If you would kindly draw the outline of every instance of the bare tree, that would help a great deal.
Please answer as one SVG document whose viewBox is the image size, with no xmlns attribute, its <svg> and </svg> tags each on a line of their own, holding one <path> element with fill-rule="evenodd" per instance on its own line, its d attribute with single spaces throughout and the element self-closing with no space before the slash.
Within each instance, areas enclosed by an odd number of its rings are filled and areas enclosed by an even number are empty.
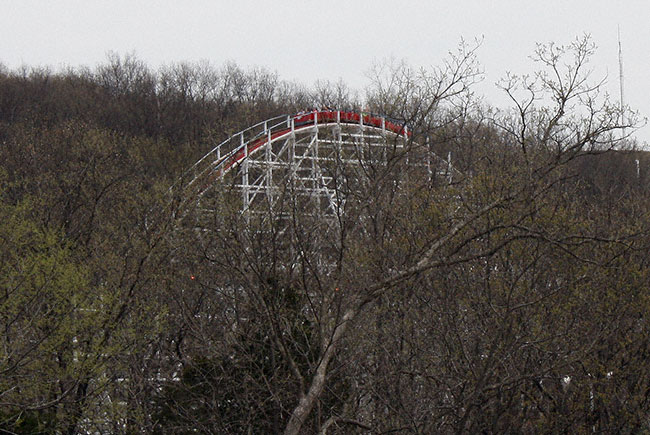
<svg viewBox="0 0 650 435">
<path fill-rule="evenodd" d="M 599 96 L 600 85 L 591 85 L 584 73 L 592 47 L 583 39 L 564 50 L 542 45 L 536 54 L 549 73 L 540 72 L 535 85 L 511 77 L 505 88 L 515 102 L 516 114 L 492 117 L 473 111 L 467 88 L 478 77 L 471 50 L 462 49 L 439 69 L 414 73 L 403 65 L 378 78 L 376 90 L 368 99 L 373 109 L 410 120 L 414 132 L 412 145 L 376 164 L 359 158 L 356 164 L 330 168 L 346 205 L 334 219 L 326 219 L 293 194 L 290 183 L 282 187 L 283 194 L 253 215 L 241 215 L 226 185 L 220 185 L 217 218 L 200 233 L 190 230 L 185 236 L 201 249 L 184 251 L 188 269 L 200 271 L 190 283 L 192 314 L 184 341 L 186 357 L 193 353 L 217 352 L 214 357 L 226 362 L 230 355 L 252 355 L 265 347 L 277 373 L 250 375 L 259 382 L 253 389 L 273 404 L 270 431 L 284 425 L 287 434 L 348 428 L 371 430 L 409 430 L 413 432 L 503 430 L 518 419 L 521 430 L 565 411 L 559 403 L 577 364 L 588 355 L 595 341 L 581 342 L 582 328 L 595 327 L 594 340 L 601 340 L 607 328 L 594 326 L 584 317 L 587 306 L 580 302 L 587 282 L 585 266 L 603 267 L 629 249 L 621 234 L 600 235 L 597 221 L 576 225 L 582 212 L 569 198 L 575 187 L 569 163 L 585 154 L 617 147 L 622 126 L 619 108 Z M 455 143 L 475 139 L 468 130 L 495 142 L 473 148 L 472 173 L 453 182 L 436 182 L 420 164 L 431 148 L 419 145 L 414 139 L 447 137 Z M 254 324 L 263 338 L 256 346 L 244 349 Z M 202 318 L 220 318 L 230 329 L 212 329 Z M 515 96 L 516 85 L 523 83 L 530 97 L 522 101 Z M 550 414 L 545 404 L 551 396 L 554 408 Z M 220 339 L 216 347 L 197 345 Z M 224 387 L 225 377 L 216 377 L 216 385 Z M 285 395 L 287 387 L 298 394 Z"/>
</svg>

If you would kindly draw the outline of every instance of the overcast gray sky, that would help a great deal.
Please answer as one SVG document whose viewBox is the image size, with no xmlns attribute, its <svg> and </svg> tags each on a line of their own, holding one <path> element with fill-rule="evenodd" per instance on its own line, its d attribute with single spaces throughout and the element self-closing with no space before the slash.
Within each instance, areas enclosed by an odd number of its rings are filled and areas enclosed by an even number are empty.
<svg viewBox="0 0 650 435">
<path fill-rule="evenodd" d="M 650 116 L 650 0 L 547 0 L 543 1 L 511 0 L 348 1 L 336 0 L 301 1 L 223 0 L 209 1 L 97 0 L 0 0 L 0 62 L 11 69 L 21 66 L 93 66 L 105 60 L 107 52 L 133 53 L 153 67 L 172 62 L 207 60 L 216 66 L 231 60 L 242 66 L 263 66 L 289 80 L 298 80 L 310 86 L 317 79 L 342 80 L 361 90 L 368 82 L 365 73 L 374 63 L 391 57 L 405 60 L 413 66 L 437 65 L 450 49 L 454 49 L 461 39 L 484 38 L 477 54 L 487 76 L 479 89 L 493 105 L 502 105 L 505 101 L 495 89 L 494 83 L 508 71 L 520 74 L 532 71 L 534 67 L 529 59 L 537 42 L 566 43 L 588 32 L 599 48 L 592 65 L 597 76 L 608 75 L 607 90 L 618 98 L 618 58 L 617 25 L 622 31 L 626 103 Z M 638 131 L 639 140 L 650 143 L 650 126 Z"/>
</svg>

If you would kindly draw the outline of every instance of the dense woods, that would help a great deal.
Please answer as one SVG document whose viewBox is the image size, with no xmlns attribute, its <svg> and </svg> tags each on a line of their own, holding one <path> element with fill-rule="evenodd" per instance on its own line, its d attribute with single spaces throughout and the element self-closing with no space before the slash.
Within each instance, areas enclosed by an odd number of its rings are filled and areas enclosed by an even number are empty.
<svg viewBox="0 0 650 435">
<path fill-rule="evenodd" d="M 155 71 L 133 56 L 112 55 L 99 67 L 54 72 L 44 69 L 0 70 L 0 431 L 11 433 L 414 433 L 573 432 L 640 433 L 650 430 L 650 328 L 650 261 L 650 157 L 629 138 L 639 120 L 600 92 L 597 78 L 589 77 L 590 40 L 580 39 L 567 46 L 543 45 L 533 54 L 540 71 L 533 77 L 506 76 L 500 87 L 512 98 L 512 110 L 495 110 L 471 94 L 480 72 L 471 47 L 461 46 L 437 67 L 417 70 L 400 63 L 375 67 L 363 96 L 339 82 L 318 83 L 308 89 L 262 69 L 180 62 Z M 188 167 L 229 135 L 270 117 L 323 106 L 380 113 L 406 122 L 413 133 L 405 150 L 392 153 L 381 163 L 336 166 L 337 186 L 346 204 L 334 221 L 297 205 L 289 191 L 254 218 L 241 213 L 226 182 L 215 188 L 216 211 L 196 229 L 199 213 L 169 189 Z M 451 158 L 456 172 L 452 180 L 435 179 L 411 163 L 427 153 Z"/>
</svg>

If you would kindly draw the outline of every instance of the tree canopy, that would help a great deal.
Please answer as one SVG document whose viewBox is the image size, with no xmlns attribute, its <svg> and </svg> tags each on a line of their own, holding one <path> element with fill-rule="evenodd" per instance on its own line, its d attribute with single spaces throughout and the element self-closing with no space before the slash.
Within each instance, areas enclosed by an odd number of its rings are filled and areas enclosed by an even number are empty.
<svg viewBox="0 0 650 435">
<path fill-rule="evenodd" d="M 109 55 L 106 63 L 95 68 L 53 72 L 46 69 L 0 70 L 0 413 L 0 430 L 12 433 L 335 433 L 642 432 L 650 430 L 649 332 L 646 316 L 649 312 L 650 157 L 636 148 L 632 136 L 638 117 L 601 93 L 601 83 L 589 74 L 589 59 L 594 49 L 587 37 L 565 45 L 540 45 L 533 56 L 540 70 L 532 77 L 507 76 L 500 85 L 513 102 L 510 109 L 491 108 L 471 93 L 481 73 L 472 47 L 462 45 L 431 70 L 393 63 L 376 66 L 363 97 L 340 82 L 318 82 L 311 90 L 260 68 L 245 70 L 231 63 L 218 68 L 202 63 L 180 63 L 153 71 L 134 56 Z M 326 217 L 293 194 L 290 182 L 277 186 L 280 194 L 253 213 L 243 213 L 235 184 L 217 179 L 208 194 L 212 211 L 176 200 L 170 187 L 190 165 L 228 136 L 275 115 L 324 106 L 378 113 L 404 121 L 412 132 L 405 145 L 373 160 L 363 156 L 333 159 L 328 168 L 338 195 L 346 198 L 338 215 Z M 450 156 L 455 172 L 451 178 L 437 176 L 413 161 Z"/>
</svg>

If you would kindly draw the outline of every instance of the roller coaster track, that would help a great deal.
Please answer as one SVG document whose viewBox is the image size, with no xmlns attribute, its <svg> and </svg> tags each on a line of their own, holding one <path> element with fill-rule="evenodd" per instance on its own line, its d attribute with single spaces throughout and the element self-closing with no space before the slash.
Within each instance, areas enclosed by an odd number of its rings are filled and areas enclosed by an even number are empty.
<svg viewBox="0 0 650 435">
<path fill-rule="evenodd" d="M 411 133 L 406 125 L 400 122 L 380 115 L 336 110 L 323 110 L 275 117 L 256 124 L 232 136 L 214 148 L 193 165 L 183 176 L 183 195 L 186 199 L 201 202 L 206 193 L 220 181 L 228 179 L 228 184 L 241 193 L 242 209 L 247 210 L 262 197 L 272 201 L 283 187 L 290 183 L 293 195 L 303 196 L 319 204 L 317 208 L 328 214 L 337 213 L 344 200 L 338 193 L 335 167 L 342 165 L 359 165 L 386 160 L 389 154 L 405 149 L 411 139 Z M 435 156 L 431 156 L 417 164 L 428 167 L 431 172 L 450 177 L 452 170 L 448 162 Z"/>
</svg>

